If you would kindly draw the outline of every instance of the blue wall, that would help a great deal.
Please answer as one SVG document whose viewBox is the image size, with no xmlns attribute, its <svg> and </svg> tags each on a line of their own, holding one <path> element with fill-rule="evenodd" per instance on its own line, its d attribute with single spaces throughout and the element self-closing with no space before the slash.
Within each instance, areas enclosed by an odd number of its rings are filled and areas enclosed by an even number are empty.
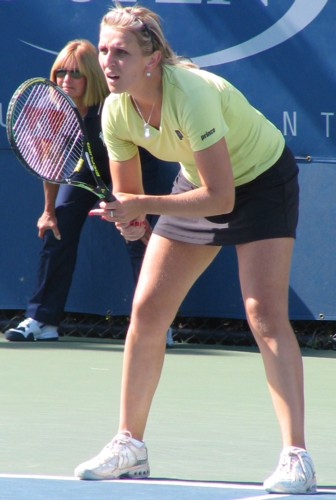
<svg viewBox="0 0 336 500">
<path fill-rule="evenodd" d="M 228 79 L 244 92 L 251 102 L 271 119 L 283 132 L 289 145 L 297 157 L 312 156 L 312 163 L 300 162 L 301 212 L 298 236 L 293 261 L 290 292 L 290 319 L 336 319 L 335 308 L 336 266 L 334 257 L 336 164 L 335 141 L 336 137 L 335 92 L 336 3 L 332 0 L 259 0 L 157 1 L 143 0 L 142 4 L 159 13 L 168 39 L 177 53 L 191 57 L 200 65 Z M 33 76 L 47 76 L 55 56 L 69 39 L 86 38 L 97 44 L 99 23 L 109 4 L 106 0 L 0 0 L 0 28 L 2 75 L 0 82 L 0 166 L 3 174 L 0 186 L 0 228 L 2 237 L 0 247 L 0 309 L 24 309 L 35 284 L 37 261 L 40 244 L 36 231 L 36 221 L 42 211 L 43 200 L 41 183 L 26 172 L 10 151 L 6 136 L 5 117 L 10 97 L 21 82 Z M 92 217 L 85 225 L 80 247 L 77 269 L 67 305 L 67 311 L 103 314 L 123 315 L 129 313 L 134 284 L 124 242 L 112 226 Z M 189 293 L 179 312 L 185 316 L 244 317 L 239 288 L 234 249 L 225 249 Z M 162 172 L 162 182 L 170 184 L 174 171 Z"/>
</svg>

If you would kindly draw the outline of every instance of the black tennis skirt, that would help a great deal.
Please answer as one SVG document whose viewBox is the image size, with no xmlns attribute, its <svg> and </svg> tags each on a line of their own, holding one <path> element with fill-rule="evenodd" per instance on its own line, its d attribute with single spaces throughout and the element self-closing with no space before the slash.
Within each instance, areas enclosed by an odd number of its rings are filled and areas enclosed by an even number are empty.
<svg viewBox="0 0 336 500">
<path fill-rule="evenodd" d="M 290 149 L 286 147 L 278 161 L 269 169 L 252 181 L 236 188 L 235 193 L 235 205 L 232 213 L 216 216 L 203 218 L 199 217 L 160 216 L 153 232 L 158 235 L 170 239 L 192 244 L 220 246 L 242 244 L 258 240 L 288 237 L 295 238 L 298 219 L 299 201 L 298 167 Z M 173 194 L 183 193 L 198 188 L 187 181 L 180 171 L 176 178 L 172 190 Z"/>
</svg>

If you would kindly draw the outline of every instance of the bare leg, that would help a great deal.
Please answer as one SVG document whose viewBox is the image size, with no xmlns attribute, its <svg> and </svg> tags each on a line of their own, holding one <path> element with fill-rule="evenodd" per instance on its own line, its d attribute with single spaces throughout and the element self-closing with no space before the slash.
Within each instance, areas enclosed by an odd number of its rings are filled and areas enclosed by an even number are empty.
<svg viewBox="0 0 336 500">
<path fill-rule="evenodd" d="M 202 246 L 197 246 L 169 240 L 152 234 L 145 256 L 134 299 L 131 321 L 125 345 L 121 398 L 120 430 L 129 430 L 135 439 L 142 440 L 152 400 L 161 375 L 165 351 L 165 336 L 167 330 L 174 318 L 180 304 L 195 281 L 209 265 L 219 251 L 220 247 Z"/>
<path fill-rule="evenodd" d="M 264 240 L 243 245 L 237 247 L 241 287 L 248 321 L 260 350 L 264 364 L 269 388 L 275 410 L 280 426 L 284 446 L 295 446 L 305 448 L 304 433 L 304 412 L 303 373 L 302 360 L 299 347 L 288 318 L 288 297 L 290 264 L 293 245 L 293 240 L 289 238 L 280 238 L 271 240 Z"/>
</svg>

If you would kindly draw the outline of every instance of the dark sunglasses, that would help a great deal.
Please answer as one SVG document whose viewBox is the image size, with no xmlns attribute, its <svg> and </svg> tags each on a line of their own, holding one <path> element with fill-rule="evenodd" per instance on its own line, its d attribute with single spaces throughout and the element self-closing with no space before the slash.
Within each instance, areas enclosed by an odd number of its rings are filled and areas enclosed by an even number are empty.
<svg viewBox="0 0 336 500">
<path fill-rule="evenodd" d="M 57 78 L 59 78 L 63 79 L 68 74 L 71 78 L 75 79 L 79 79 L 83 77 L 83 76 L 79 70 L 70 70 L 60 69 L 55 72 Z"/>
</svg>

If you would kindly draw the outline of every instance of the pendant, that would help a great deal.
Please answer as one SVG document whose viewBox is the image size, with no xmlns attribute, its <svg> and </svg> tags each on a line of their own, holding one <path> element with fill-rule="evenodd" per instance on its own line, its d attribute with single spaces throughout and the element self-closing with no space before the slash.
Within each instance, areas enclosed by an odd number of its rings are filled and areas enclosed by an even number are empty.
<svg viewBox="0 0 336 500">
<path fill-rule="evenodd" d="M 149 139 L 150 137 L 150 129 L 148 123 L 144 123 L 144 135 L 145 139 Z"/>
</svg>

